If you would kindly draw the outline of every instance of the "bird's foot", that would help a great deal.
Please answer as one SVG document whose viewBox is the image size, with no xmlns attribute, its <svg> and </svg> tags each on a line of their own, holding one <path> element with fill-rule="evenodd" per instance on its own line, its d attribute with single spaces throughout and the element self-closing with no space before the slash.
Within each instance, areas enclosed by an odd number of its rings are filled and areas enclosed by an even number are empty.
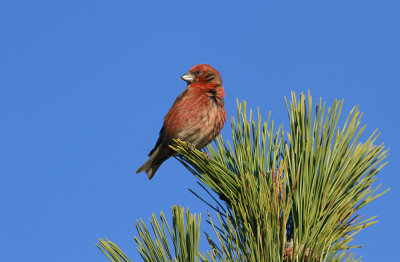
<svg viewBox="0 0 400 262">
<path fill-rule="evenodd" d="M 208 161 L 211 161 L 212 158 L 210 154 L 209 155 L 206 151 L 202 151 L 202 153 L 206 156 Z"/>
<path fill-rule="evenodd" d="M 196 149 L 195 145 L 191 143 L 187 142 L 186 142 L 189 149 L 189 150 L 193 150 Z"/>
</svg>

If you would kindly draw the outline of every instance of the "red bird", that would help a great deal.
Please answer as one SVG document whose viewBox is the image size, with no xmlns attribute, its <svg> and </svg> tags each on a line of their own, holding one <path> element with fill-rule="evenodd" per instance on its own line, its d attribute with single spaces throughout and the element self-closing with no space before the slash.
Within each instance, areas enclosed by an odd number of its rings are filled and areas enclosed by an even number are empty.
<svg viewBox="0 0 400 262">
<path fill-rule="evenodd" d="M 209 144 L 220 132 L 226 120 L 226 112 L 224 108 L 224 90 L 219 72 L 209 65 L 205 64 L 200 64 L 193 67 L 185 74 L 180 78 L 188 83 L 187 88 L 178 96 L 164 119 L 164 123 L 155 146 L 149 153 L 149 159 L 135 172 L 138 173 L 145 171 L 150 180 L 162 163 L 175 153 L 169 146 L 173 139 L 182 139 L 199 150 Z"/>
</svg>

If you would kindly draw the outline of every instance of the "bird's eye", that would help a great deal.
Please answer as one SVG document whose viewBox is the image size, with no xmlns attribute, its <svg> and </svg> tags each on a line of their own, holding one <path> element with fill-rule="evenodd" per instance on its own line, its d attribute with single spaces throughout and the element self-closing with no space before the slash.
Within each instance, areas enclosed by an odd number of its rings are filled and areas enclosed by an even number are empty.
<svg viewBox="0 0 400 262">
<path fill-rule="evenodd" d="M 195 73 L 196 75 L 200 75 L 201 73 L 201 71 L 196 71 Z"/>
</svg>

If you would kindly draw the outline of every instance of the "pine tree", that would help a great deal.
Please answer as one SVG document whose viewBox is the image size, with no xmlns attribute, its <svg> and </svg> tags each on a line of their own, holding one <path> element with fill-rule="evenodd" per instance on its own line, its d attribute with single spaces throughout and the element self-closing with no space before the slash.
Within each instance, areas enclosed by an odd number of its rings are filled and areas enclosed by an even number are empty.
<svg viewBox="0 0 400 262">
<path fill-rule="evenodd" d="M 389 190 L 376 194 L 380 186 L 372 187 L 388 153 L 383 144 L 373 145 L 378 136 L 376 130 L 365 142 L 360 142 L 365 126 L 361 126 L 361 114 L 356 106 L 350 112 L 341 128 L 339 122 L 343 101 L 335 100 L 329 108 L 320 100 L 314 109 L 311 96 L 301 94 L 299 101 L 293 92 L 290 102 L 286 101 L 290 125 L 289 132 L 285 134 L 282 126 L 275 128 L 273 120 L 262 121 L 258 109 L 256 121 L 252 119 L 252 110 L 247 114 L 246 103 L 238 104 L 237 119 L 232 118 L 232 144 L 219 136 L 216 140 L 216 147 L 208 146 L 206 154 L 178 140 L 171 147 L 178 153 L 176 157 L 198 180 L 205 192 L 211 197 L 212 201 L 208 201 L 196 193 L 191 191 L 208 206 L 212 212 L 208 214 L 208 221 L 214 230 L 213 234 L 205 233 L 211 249 L 205 253 L 199 252 L 201 216 L 179 206 L 172 206 L 173 226 L 168 223 L 163 213 L 158 218 L 153 214 L 151 221 L 152 235 L 143 220 L 137 221 L 138 237 L 134 238 L 143 261 L 178 261 L 182 262 L 213 261 L 356 261 L 351 249 L 358 247 L 349 245 L 355 234 L 377 222 L 375 217 L 365 218 L 358 212 L 361 208 Z M 112 241 L 100 239 L 97 246 L 112 261 L 131 261 Z"/>
</svg>

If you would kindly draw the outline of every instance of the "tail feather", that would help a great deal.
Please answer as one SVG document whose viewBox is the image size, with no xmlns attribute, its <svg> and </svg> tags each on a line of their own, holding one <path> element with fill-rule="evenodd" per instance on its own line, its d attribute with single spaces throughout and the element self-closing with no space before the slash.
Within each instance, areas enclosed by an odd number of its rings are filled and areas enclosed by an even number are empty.
<svg viewBox="0 0 400 262">
<path fill-rule="evenodd" d="M 171 156 L 168 154 L 164 154 L 160 153 L 160 152 L 160 148 L 158 147 L 150 156 L 148 160 L 136 171 L 136 173 L 140 173 L 144 171 L 148 176 L 149 180 L 154 176 L 156 172 L 163 162 L 169 158 Z M 163 150 L 161 150 L 161 151 L 165 151 Z"/>
<path fill-rule="evenodd" d="M 163 162 L 155 163 L 153 162 L 154 158 L 152 158 L 150 157 L 136 172 L 136 173 L 140 173 L 144 171 L 148 176 L 149 180 L 152 179 L 152 178 L 162 163 Z"/>
</svg>

